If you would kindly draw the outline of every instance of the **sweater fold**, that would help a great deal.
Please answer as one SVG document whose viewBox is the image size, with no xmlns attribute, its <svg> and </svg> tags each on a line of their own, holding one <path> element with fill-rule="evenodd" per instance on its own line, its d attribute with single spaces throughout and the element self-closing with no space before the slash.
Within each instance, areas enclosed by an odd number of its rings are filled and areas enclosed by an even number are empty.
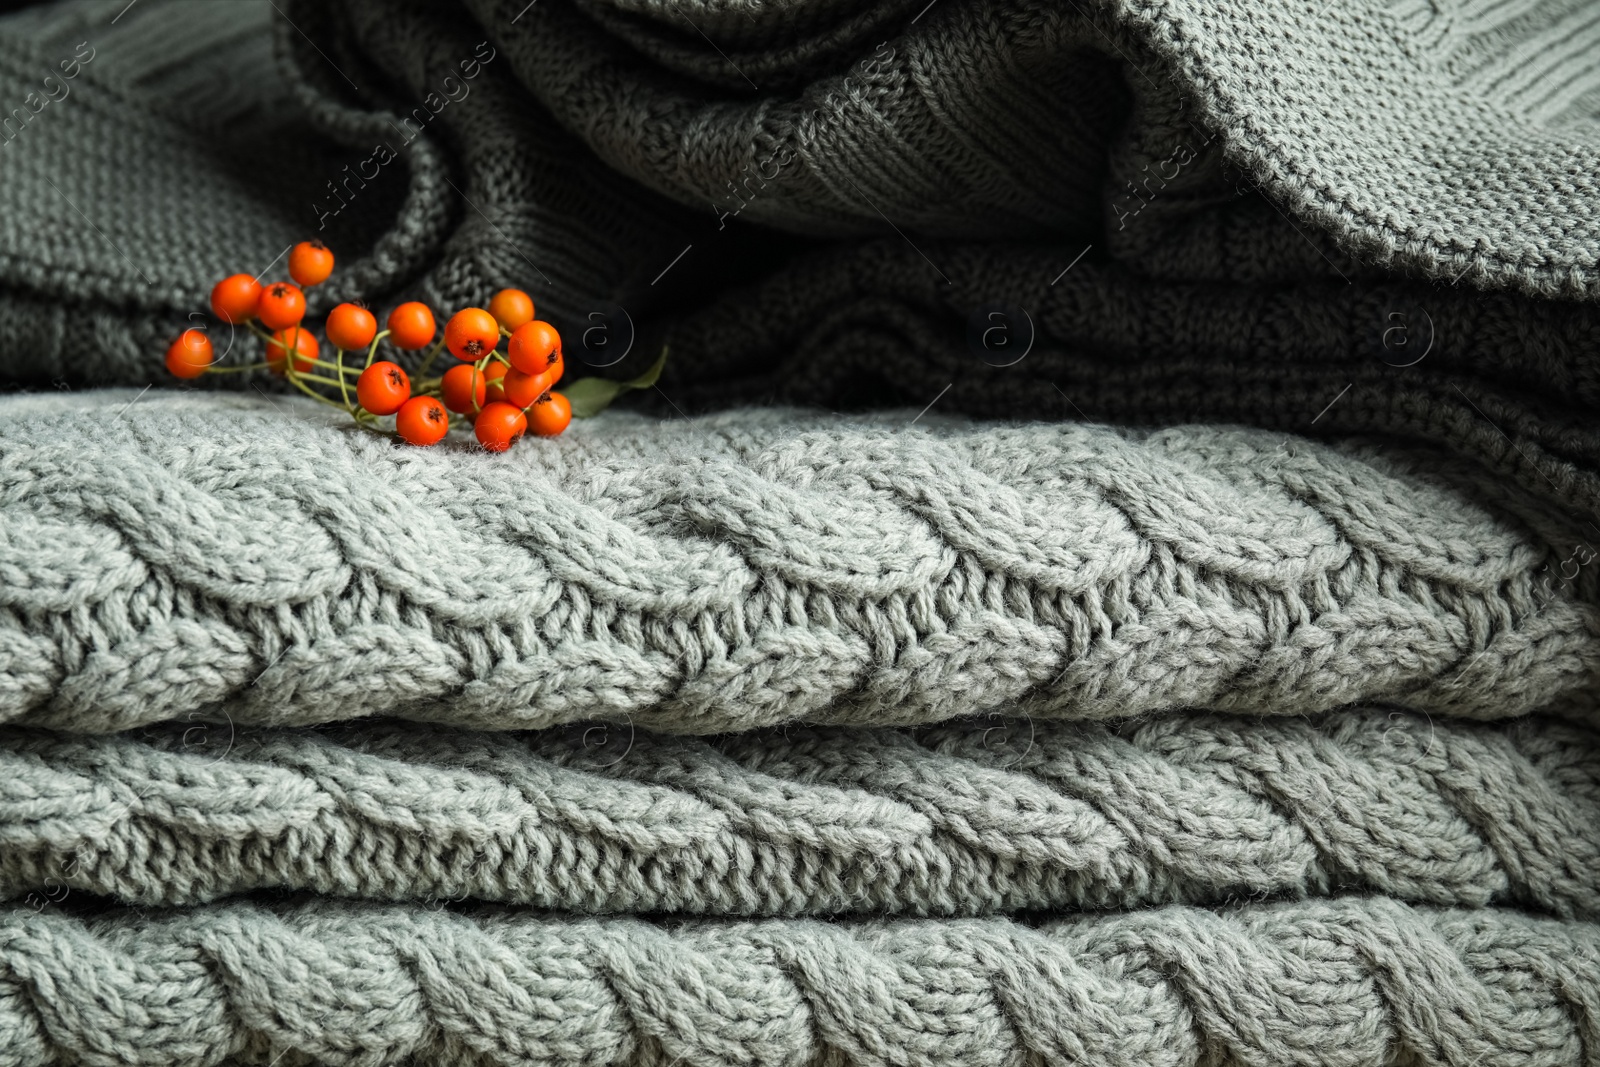
<svg viewBox="0 0 1600 1067">
<path fill-rule="evenodd" d="M 1432 715 L 1494 720 L 1542 710 L 1590 720 L 1600 636 L 1593 534 L 1528 495 L 1444 454 L 1321 444 L 1237 428 L 1193 426 L 1153 432 L 1068 424 L 991 424 L 910 412 L 852 418 L 753 408 L 703 420 L 657 420 L 615 412 L 494 459 L 453 444 L 417 451 L 341 426 L 308 402 L 100 393 L 0 400 L 0 541 L 11 546 L 0 596 L 0 720 L 79 732 L 110 732 L 168 720 L 287 726 L 385 715 L 478 728 L 525 729 L 602 719 L 675 734 L 714 734 L 797 721 L 901 726 L 979 714 L 1102 720 L 1202 708 L 1255 715 L 1315 714 L 1357 702 L 1385 702 Z"/>
<path fill-rule="evenodd" d="M 1600 982 L 1600 926 L 1529 918 L 1514 912 L 1419 909 L 1378 897 L 1222 910 L 1171 908 L 1112 918 L 827 923 L 811 921 L 649 923 L 636 919 L 568 919 L 514 911 L 339 904 L 210 906 L 177 913 L 114 912 L 86 918 L 0 910 L 0 1034 L 18 1067 L 78 1062 L 210 1067 L 229 1055 L 260 1064 L 288 1054 L 329 1066 L 400 1063 L 707 1064 L 1013 1064 L 1031 1057 L 1112 1065 L 1192 1067 L 1222 1057 L 1252 1067 L 1335 1062 L 1374 1067 L 1399 1057 L 1430 1067 L 1464 1063 L 1578 1065 L 1592 1063 Z"/>
<path fill-rule="evenodd" d="M 180 905 L 273 888 L 379 901 L 499 901 L 579 912 L 781 916 L 917 914 L 935 916 L 1101 909 L 1363 892 L 1421 904 L 1465 907 L 1506 906 L 1589 922 L 1600 915 L 1600 736 L 1538 718 L 1479 727 L 1378 709 L 1337 713 L 1316 722 L 1191 716 L 1115 726 L 989 719 L 918 730 L 799 728 L 707 739 L 663 737 L 618 724 L 505 735 L 377 722 L 318 732 L 179 725 L 128 736 L 78 739 L 14 729 L 0 734 L 0 812 L 5 813 L 0 897 L 42 907 L 86 892 L 140 905 Z"/>
</svg>

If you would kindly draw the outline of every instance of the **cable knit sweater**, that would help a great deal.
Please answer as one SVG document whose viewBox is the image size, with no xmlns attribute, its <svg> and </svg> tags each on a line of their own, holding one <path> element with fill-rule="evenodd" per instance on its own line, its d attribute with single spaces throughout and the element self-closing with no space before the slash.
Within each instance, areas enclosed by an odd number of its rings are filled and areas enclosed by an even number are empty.
<svg viewBox="0 0 1600 1067">
<path fill-rule="evenodd" d="M 1600 925 L 1536 919 L 1513 912 L 1438 912 L 1377 897 L 1214 911 L 1183 908 L 1027 923 L 1004 920 L 826 923 L 808 920 L 656 924 L 636 919 L 568 920 L 515 911 L 362 905 L 212 906 L 174 913 L 80 919 L 13 908 L 0 911 L 0 1045 L 17 1067 L 67 1063 L 207 1067 L 230 1056 L 262 1064 L 290 1052 L 333 1067 L 402 1063 L 598 1065 L 677 1062 L 714 1065 L 921 1064 L 1001 1067 L 1029 1061 L 1175 1067 L 1227 1062 L 1256 1067 L 1307 1064 L 1592 1064 L 1600 1000 Z"/>
<path fill-rule="evenodd" d="M 0 732 L 0 895 L 41 909 L 90 892 L 135 904 L 174 905 L 279 887 L 374 900 L 495 900 L 576 911 L 768 916 L 903 913 L 953 915 L 1373 893 L 1413 902 L 1462 907 L 1513 905 L 1565 918 L 1600 919 L 1600 735 L 1543 720 L 1479 727 L 1374 709 L 1342 712 L 1316 722 L 1187 716 L 1113 727 L 995 719 L 922 730 L 799 728 L 707 739 L 675 739 L 615 725 L 512 735 L 371 723 L 318 732 L 179 725 L 130 737 L 72 738 L 15 730 Z"/>
<path fill-rule="evenodd" d="M 905 414 L 861 419 L 764 410 L 674 422 L 614 414 L 493 458 L 454 445 L 419 451 L 355 429 L 305 403 L 127 393 L 0 400 L 0 568 L 0 718 L 17 723 L 96 732 L 195 716 L 244 724 L 297 724 L 383 714 L 480 727 L 534 727 L 600 718 L 676 733 L 716 733 L 798 720 L 897 725 L 996 711 L 1045 718 L 1114 718 L 1195 706 L 1263 714 L 1310 714 L 1360 700 L 1384 700 L 1429 713 L 1495 719 L 1552 706 L 1590 717 L 1600 640 L 1591 539 L 1528 495 L 1434 456 L 1336 448 L 1244 430 L 1192 427 L 1149 433 L 1070 425 L 989 425 Z"/>
</svg>

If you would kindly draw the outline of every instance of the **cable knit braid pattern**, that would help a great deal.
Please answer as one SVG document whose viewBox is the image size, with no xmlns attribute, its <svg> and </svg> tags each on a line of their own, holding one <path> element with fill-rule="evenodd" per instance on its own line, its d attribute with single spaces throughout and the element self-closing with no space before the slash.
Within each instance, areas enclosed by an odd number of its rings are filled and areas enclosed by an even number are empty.
<svg viewBox="0 0 1600 1067">
<path fill-rule="evenodd" d="M 902 725 L 1003 710 L 1036 718 L 1108 719 L 1196 706 L 1231 712 L 1313 714 L 1358 701 L 1387 701 L 1432 714 L 1494 719 L 1546 708 L 1589 717 L 1600 642 L 1594 555 L 1581 534 L 1527 496 L 1443 455 L 1321 445 L 1247 430 L 1195 426 L 1151 433 L 1076 425 L 996 425 L 904 412 L 863 419 L 755 409 L 692 421 L 609 414 L 495 459 L 460 445 L 415 451 L 355 430 L 310 403 L 106 392 L 0 401 L 0 542 L 16 548 L 0 554 L 0 716 L 12 723 L 98 733 L 174 718 L 285 726 L 382 714 L 475 727 L 534 728 L 600 718 L 673 733 L 719 733 L 787 722 Z"/>
<path fill-rule="evenodd" d="M 144 905 L 188 904 L 266 888 L 382 900 L 491 900 L 584 912 L 796 916 L 844 913 L 954 915 L 1192 903 L 1365 891 L 1417 903 L 1475 907 L 1507 903 L 1566 918 L 1600 919 L 1600 735 L 1537 718 L 1481 727 L 1374 709 L 1310 721 L 1182 717 L 1118 726 L 997 720 L 917 731 L 799 727 L 705 741 L 607 727 L 500 735 L 372 722 L 332 732 L 181 727 L 90 739 L 0 730 L 0 896 L 40 908 L 84 892 Z"/>
<path fill-rule="evenodd" d="M 809 920 L 706 921 L 660 926 L 635 919 L 573 920 L 485 908 L 465 912 L 323 902 L 274 909 L 238 903 L 147 915 L 124 912 L 89 919 L 14 909 L 0 910 L 0 1035 L 9 1066 L 209 1067 L 220 1062 L 371 1067 L 382 1064 L 723 1065 L 734 1067 L 909 1064 L 1010 1067 L 1032 1062 L 1174 1067 L 1227 1063 L 1250 1067 L 1373 1067 L 1400 1062 L 1426 1067 L 1593 1067 L 1600 1042 L 1600 925 L 1531 918 L 1508 911 L 1439 911 L 1373 898 L 1248 907 L 1223 913 L 1176 907 L 1113 917 L 1067 918 L 1031 926 L 1007 920 L 826 923 Z"/>
</svg>

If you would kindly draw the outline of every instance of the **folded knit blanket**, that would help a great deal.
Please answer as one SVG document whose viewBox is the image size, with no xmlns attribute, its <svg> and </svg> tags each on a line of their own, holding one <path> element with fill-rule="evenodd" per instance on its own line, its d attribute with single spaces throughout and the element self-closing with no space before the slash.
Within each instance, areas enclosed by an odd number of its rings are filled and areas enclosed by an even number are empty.
<svg viewBox="0 0 1600 1067">
<path fill-rule="evenodd" d="M 1438 911 L 1372 898 L 1208 911 L 1177 907 L 1113 917 L 1075 917 L 1028 924 L 1005 920 L 827 923 L 808 920 L 655 924 L 634 919 L 568 920 L 515 911 L 362 905 L 216 906 L 142 916 L 125 913 L 86 918 L 0 909 L 0 1046 L 16 1067 L 69 1063 L 201 1067 L 221 1062 L 347 1065 L 700 1064 L 751 1067 L 851 1064 L 1012 1065 L 1032 1062 L 1171 1067 L 1410 1063 L 1425 1067 L 1592 1063 L 1600 1032 L 1600 924 L 1546 921 L 1504 911 Z"/>
<path fill-rule="evenodd" d="M 0 399 L 0 719 L 95 732 L 188 717 L 278 726 L 383 714 L 481 727 L 538 727 L 599 717 L 677 733 L 716 733 L 791 721 L 902 725 L 986 712 L 1103 719 L 1196 706 L 1263 714 L 1309 714 L 1376 699 L 1435 714 L 1492 719 L 1548 708 L 1592 718 L 1600 647 L 1597 577 L 1587 537 L 1533 497 L 1442 455 L 1318 445 L 1253 431 L 1190 427 L 1151 433 L 1065 424 L 995 425 L 903 413 L 870 418 L 749 410 L 699 421 L 614 414 L 581 423 L 562 437 L 493 457 L 456 445 L 414 450 L 358 430 L 310 403 L 124 391 Z"/>
<path fill-rule="evenodd" d="M 1373 709 L 1316 721 L 1181 717 L 1115 727 L 998 720 L 918 731 L 802 728 L 701 741 L 612 727 L 513 735 L 370 723 L 323 732 L 179 726 L 132 736 L 82 739 L 13 729 L 0 734 L 0 895 L 40 909 L 90 893 L 139 904 L 175 905 L 270 888 L 382 900 L 494 900 L 575 911 L 768 916 L 848 913 L 949 915 L 1197 903 L 1365 891 L 1417 903 L 1470 907 L 1507 904 L 1562 917 L 1600 920 L 1600 734 L 1536 719 L 1476 727 Z"/>
</svg>

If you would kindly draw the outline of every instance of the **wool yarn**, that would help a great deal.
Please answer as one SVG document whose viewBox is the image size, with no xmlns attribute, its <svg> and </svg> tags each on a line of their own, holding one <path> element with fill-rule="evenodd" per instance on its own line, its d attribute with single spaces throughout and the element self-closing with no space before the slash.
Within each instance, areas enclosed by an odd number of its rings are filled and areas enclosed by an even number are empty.
<svg viewBox="0 0 1600 1067">
<path fill-rule="evenodd" d="M 40 908 L 87 893 L 143 905 L 189 904 L 269 888 L 395 902 L 492 900 L 579 912 L 751 916 L 1002 914 L 1369 892 L 1411 902 L 1462 907 L 1510 905 L 1567 918 L 1600 919 L 1600 734 L 1534 718 L 1480 727 L 1372 708 L 1309 721 L 1186 716 L 1115 726 L 994 719 L 919 730 L 798 728 L 701 740 L 610 727 L 499 735 L 392 723 L 364 723 L 333 731 L 246 730 L 178 725 L 133 736 L 71 737 L 14 729 L 0 733 L 0 896 Z"/>
<path fill-rule="evenodd" d="M 229 403 L 126 391 L 0 400 L 0 542 L 15 547 L 0 555 L 0 719 L 90 733 L 195 717 L 246 725 L 291 725 L 383 714 L 476 727 L 531 728 L 602 718 L 671 733 L 719 733 L 797 720 L 893 726 L 998 711 L 1041 718 L 1116 718 L 1197 706 L 1260 714 L 1312 714 L 1359 701 L 1387 701 L 1430 714 L 1489 719 L 1552 707 L 1589 717 L 1600 642 L 1595 570 L 1580 529 L 1467 464 L 1352 445 L 1334 448 L 1243 429 L 1192 427 L 1150 432 L 1065 424 L 985 424 L 904 413 L 864 419 L 761 409 L 669 422 L 618 413 L 587 421 L 559 438 L 490 459 L 459 446 L 416 451 L 354 430 L 311 404 L 240 397 Z"/>
<path fill-rule="evenodd" d="M 979 1065 L 1077 1061 L 1119 1067 L 1189 1067 L 1221 1061 L 1255 1067 L 1389 1064 L 1587 1067 L 1600 1040 L 1600 925 L 1533 918 L 1510 910 L 1434 911 L 1375 896 L 1212 911 L 1175 907 L 1109 917 L 834 923 L 809 920 L 648 922 L 637 919 L 573 919 L 483 907 L 459 912 L 415 906 L 227 904 L 148 914 L 124 911 L 89 917 L 0 909 L 0 1045 L 16 1067 L 59 1063 L 208 1067 L 221 1061 L 365 1067 L 392 1063 L 606 1065 Z"/>
</svg>

